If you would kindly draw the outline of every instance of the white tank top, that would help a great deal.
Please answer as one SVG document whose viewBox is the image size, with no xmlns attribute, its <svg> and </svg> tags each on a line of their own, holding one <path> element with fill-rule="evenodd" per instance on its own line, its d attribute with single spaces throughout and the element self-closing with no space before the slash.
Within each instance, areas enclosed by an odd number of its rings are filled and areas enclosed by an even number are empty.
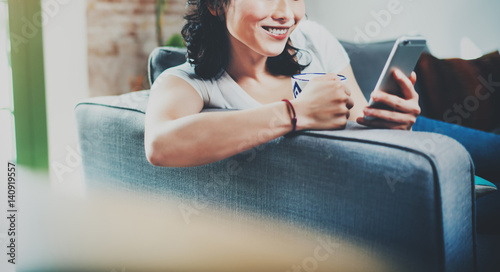
<svg viewBox="0 0 500 272">
<path fill-rule="evenodd" d="M 306 20 L 302 20 L 292 34 L 290 38 L 294 47 L 299 49 L 302 54 L 298 54 L 298 59 L 299 63 L 304 65 L 310 63 L 309 66 L 302 71 L 303 73 L 322 72 L 332 72 L 337 73 L 345 68 L 350 62 L 348 55 L 338 40 L 329 33 L 324 27 L 317 23 Z M 181 65 L 167 69 L 159 76 L 173 75 L 179 77 L 189 83 L 199 94 L 203 100 L 205 107 L 209 107 L 229 109 L 247 109 L 260 106 L 262 105 L 258 102 L 247 93 L 224 71 L 222 76 L 218 79 L 207 80 L 200 78 L 195 74 L 194 66 L 187 62 Z"/>
</svg>

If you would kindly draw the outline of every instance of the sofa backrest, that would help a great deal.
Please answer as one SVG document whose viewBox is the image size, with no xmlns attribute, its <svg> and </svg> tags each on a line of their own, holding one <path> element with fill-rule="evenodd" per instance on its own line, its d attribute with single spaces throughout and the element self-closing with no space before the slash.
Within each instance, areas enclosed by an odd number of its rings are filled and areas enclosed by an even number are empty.
<svg viewBox="0 0 500 272">
<path fill-rule="evenodd" d="M 186 48 L 166 47 L 156 47 L 151 53 L 149 57 L 148 66 L 148 78 L 151 85 L 152 85 L 159 75 L 168 68 L 176 66 L 186 62 L 187 52 Z"/>
<path fill-rule="evenodd" d="M 365 97 L 368 101 L 370 94 L 373 90 L 388 58 L 395 42 L 396 41 L 390 41 L 362 44 L 358 44 L 342 41 L 341 42 L 349 56 L 354 74 L 359 85 Z"/>
</svg>

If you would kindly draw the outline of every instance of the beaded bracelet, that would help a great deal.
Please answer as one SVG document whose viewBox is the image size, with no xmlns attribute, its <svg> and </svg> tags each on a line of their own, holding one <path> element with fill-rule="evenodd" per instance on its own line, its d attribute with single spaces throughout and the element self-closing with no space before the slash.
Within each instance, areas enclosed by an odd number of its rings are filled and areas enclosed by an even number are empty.
<svg viewBox="0 0 500 272">
<path fill-rule="evenodd" d="M 290 109 L 293 116 L 291 118 L 291 122 L 293 127 L 291 132 L 295 132 L 296 130 L 297 119 L 295 110 L 292 103 L 287 99 L 283 99 L 282 101 L 286 102 L 287 105 L 289 109 L 289 113 L 290 111 Z"/>
</svg>

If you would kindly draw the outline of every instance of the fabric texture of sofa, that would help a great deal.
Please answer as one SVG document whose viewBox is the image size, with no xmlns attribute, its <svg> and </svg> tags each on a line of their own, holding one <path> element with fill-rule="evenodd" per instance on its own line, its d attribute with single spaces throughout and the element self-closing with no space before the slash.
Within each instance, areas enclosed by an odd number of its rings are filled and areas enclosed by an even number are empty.
<svg viewBox="0 0 500 272">
<path fill-rule="evenodd" d="M 433 133 L 396 131 L 366 128 L 350 122 L 345 130 L 329 131 L 304 131 L 282 137 L 233 157 L 204 166 L 185 168 L 168 168 L 151 166 L 146 159 L 144 151 L 144 117 L 149 90 L 117 96 L 91 98 L 79 103 L 75 110 L 86 185 L 95 188 L 115 188 L 145 192 L 156 198 L 175 198 L 205 202 L 216 209 L 227 210 L 234 214 L 250 214 L 258 217 L 275 219 L 325 233 L 331 236 L 361 243 L 368 252 L 380 252 L 395 271 L 476 271 L 476 219 L 473 164 L 466 150 L 453 139 Z M 392 46 L 392 42 L 360 46 L 345 43 L 357 79 L 365 94 L 373 87 Z M 149 67 L 150 80 L 154 81 L 164 69 L 184 62 L 183 49 L 160 48 L 153 52 Z"/>
</svg>

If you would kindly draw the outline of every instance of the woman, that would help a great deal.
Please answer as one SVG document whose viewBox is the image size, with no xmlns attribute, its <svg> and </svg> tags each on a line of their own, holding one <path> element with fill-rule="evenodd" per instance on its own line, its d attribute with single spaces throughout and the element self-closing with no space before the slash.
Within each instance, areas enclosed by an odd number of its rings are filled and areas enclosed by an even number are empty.
<svg viewBox="0 0 500 272">
<path fill-rule="evenodd" d="M 385 103 L 397 109 L 393 111 L 368 108 L 367 103 L 354 77 L 347 54 L 338 41 L 321 26 L 305 19 L 305 0 L 199 0 L 189 2 L 192 11 L 186 16 L 187 22 L 183 29 L 183 35 L 187 43 L 189 63 L 169 69 L 158 78 L 152 88 L 146 118 L 145 146 L 148 159 L 153 165 L 174 167 L 202 165 L 226 158 L 284 135 L 294 130 L 315 129 L 343 129 L 349 119 L 364 125 L 375 127 L 411 130 L 420 112 L 417 94 L 413 86 L 416 80 L 415 72 L 409 78 L 397 71 L 394 75 L 404 94 L 403 98 L 382 92 L 374 92 L 372 100 Z M 293 99 L 291 76 L 303 72 L 326 72 L 330 74 L 313 79 L 297 98 Z M 200 113 L 203 107 L 214 107 L 240 109 L 239 111 L 209 112 Z M 344 85 L 335 74 L 344 74 L 348 80 Z M 365 121 L 364 116 L 379 117 L 371 121 Z"/>
</svg>

